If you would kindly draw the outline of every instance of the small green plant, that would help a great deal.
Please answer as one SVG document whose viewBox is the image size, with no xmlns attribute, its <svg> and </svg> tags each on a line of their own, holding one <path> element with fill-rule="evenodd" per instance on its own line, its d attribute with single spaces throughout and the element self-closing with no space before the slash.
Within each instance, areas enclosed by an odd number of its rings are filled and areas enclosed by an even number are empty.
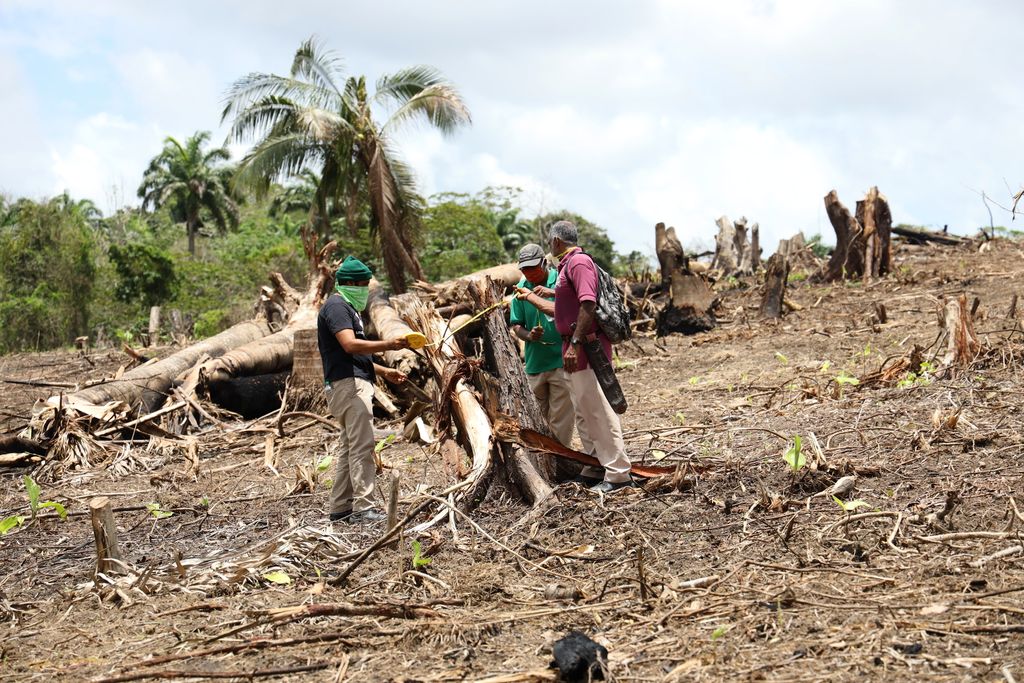
<svg viewBox="0 0 1024 683">
<path fill-rule="evenodd" d="M 173 512 L 165 510 L 162 510 L 160 504 L 156 502 L 146 503 L 146 508 L 152 515 L 156 519 L 164 519 L 173 516 Z"/>
<path fill-rule="evenodd" d="M 41 490 L 39 486 L 29 475 L 25 475 L 23 479 L 30 505 L 31 517 L 34 520 L 39 510 L 48 508 L 55 510 L 62 520 L 66 519 L 67 515 L 65 507 L 60 503 L 53 501 L 46 501 L 40 502 Z"/>
<path fill-rule="evenodd" d="M 844 511 L 848 513 L 852 512 L 862 507 L 871 507 L 868 503 L 862 500 L 844 501 L 833 495 L 832 498 L 837 505 Z"/>
<path fill-rule="evenodd" d="M 321 473 L 326 472 L 330 467 L 333 461 L 333 457 L 328 455 L 329 456 L 325 456 L 318 461 L 316 465 L 316 472 Z"/>
<path fill-rule="evenodd" d="M 775 352 L 775 357 L 780 363 L 784 365 L 788 365 L 788 359 L 785 355 L 780 352 Z"/>
<path fill-rule="evenodd" d="M 848 385 L 855 386 L 860 384 L 859 380 L 855 377 L 851 375 L 848 375 L 845 371 L 841 371 L 835 378 L 835 382 L 840 385 Z"/>
<path fill-rule="evenodd" d="M 5 535 L 15 528 L 22 526 L 26 519 L 26 517 L 19 515 L 13 515 L 0 520 L 0 535 Z"/>
<path fill-rule="evenodd" d="M 422 548 L 420 542 L 414 539 L 411 543 L 411 547 L 413 552 L 413 556 L 411 561 L 413 569 L 416 570 L 427 566 L 431 563 L 431 559 L 423 556 L 422 553 Z"/>
<path fill-rule="evenodd" d="M 677 412 L 673 417 L 674 422 L 679 425 L 685 425 L 685 415 L 681 412 Z"/>
<path fill-rule="evenodd" d="M 622 360 L 618 354 L 614 352 L 613 357 L 613 364 L 616 370 L 630 369 L 638 365 L 639 361 L 637 360 L 630 361 Z"/>
<path fill-rule="evenodd" d="M 713 631 L 711 635 L 711 640 L 716 640 L 720 638 L 728 632 L 729 628 L 728 626 L 720 626 Z"/>
<path fill-rule="evenodd" d="M 804 281 L 808 279 L 809 273 L 806 271 L 798 271 L 790 272 L 787 278 L 787 283 L 792 283 Z"/>
<path fill-rule="evenodd" d="M 700 382 L 700 378 L 696 376 L 693 376 L 689 378 L 688 383 L 693 386 L 697 386 Z"/>
<path fill-rule="evenodd" d="M 376 443 L 374 450 L 375 454 L 379 454 L 394 442 L 396 438 L 395 434 L 390 434 Z"/>
<path fill-rule="evenodd" d="M 823 373 L 827 373 L 831 366 L 830 360 L 824 360 L 819 368 L 819 372 Z"/>
<path fill-rule="evenodd" d="M 784 452 L 782 457 L 784 461 L 789 467 L 792 473 L 799 472 L 806 464 L 806 458 L 802 451 L 802 438 L 798 435 L 793 436 L 793 444 Z"/>
</svg>

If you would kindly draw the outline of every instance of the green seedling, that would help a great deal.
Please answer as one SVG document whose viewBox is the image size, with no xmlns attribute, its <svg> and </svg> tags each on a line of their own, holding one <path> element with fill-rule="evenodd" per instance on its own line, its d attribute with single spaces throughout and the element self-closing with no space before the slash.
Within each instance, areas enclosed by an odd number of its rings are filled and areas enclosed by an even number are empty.
<svg viewBox="0 0 1024 683">
<path fill-rule="evenodd" d="M 693 376 L 688 379 L 689 384 L 694 386 L 699 384 L 700 382 L 700 378 L 696 376 Z"/>
<path fill-rule="evenodd" d="M 22 526 L 27 518 L 20 515 L 14 515 L 0 520 L 0 535 L 5 535 L 15 528 Z"/>
<path fill-rule="evenodd" d="M 831 365 L 830 361 L 826 360 L 820 365 L 819 372 L 823 373 L 827 373 L 830 369 Z"/>
<path fill-rule="evenodd" d="M 380 453 L 394 442 L 396 438 L 395 434 L 391 434 L 376 443 L 374 450 L 376 454 Z"/>
<path fill-rule="evenodd" d="M 685 415 L 681 412 L 677 412 L 673 418 L 674 422 L 679 425 L 685 425 Z"/>
<path fill-rule="evenodd" d="M 871 507 L 868 503 L 862 500 L 856 500 L 845 502 L 833 495 L 832 498 L 839 507 L 846 512 L 852 512 L 862 507 Z"/>
<path fill-rule="evenodd" d="M 167 518 L 173 516 L 174 513 L 166 510 L 162 510 L 160 504 L 156 502 L 146 503 L 146 509 L 152 514 L 154 518 L 159 519 Z"/>
<path fill-rule="evenodd" d="M 658 449 L 654 449 L 650 451 L 651 459 L 656 462 L 662 460 L 667 457 L 667 453 L 663 450 Z"/>
<path fill-rule="evenodd" d="M 624 369 L 633 368 L 640 362 L 636 360 L 632 361 L 628 361 L 622 360 L 616 352 L 613 356 L 613 365 L 616 370 L 620 370 Z"/>
<path fill-rule="evenodd" d="M 266 580 L 279 585 L 288 585 L 292 583 L 291 577 L 283 571 L 277 570 L 279 571 L 274 571 L 263 574 L 262 577 Z"/>
<path fill-rule="evenodd" d="M 840 385 L 850 385 L 854 386 L 859 385 L 859 381 L 856 377 L 849 375 L 844 371 L 841 371 L 835 378 L 836 383 Z"/>
<path fill-rule="evenodd" d="M 785 355 L 780 352 L 775 352 L 775 357 L 780 363 L 784 365 L 788 365 L 788 359 Z"/>
<path fill-rule="evenodd" d="M 53 501 L 46 501 L 40 502 L 41 493 L 41 489 L 37 483 L 29 476 L 25 474 L 23 481 L 28 496 L 31 514 L 31 519 L 34 520 L 39 510 L 44 509 L 52 509 L 56 511 L 59 517 L 64 521 L 67 517 L 67 513 L 63 504 Z"/>
<path fill-rule="evenodd" d="M 721 626 L 716 628 L 711 635 L 711 638 L 713 641 L 718 639 L 724 635 L 728 632 L 729 628 L 728 626 Z"/>
<path fill-rule="evenodd" d="M 411 547 L 413 551 L 412 564 L 413 569 L 416 570 L 427 566 L 431 563 L 431 559 L 422 556 L 422 548 L 420 542 L 414 539 L 411 543 Z"/>
<path fill-rule="evenodd" d="M 317 473 L 323 473 L 329 469 L 333 461 L 333 456 L 325 456 L 317 462 L 316 469 Z"/>
<path fill-rule="evenodd" d="M 800 471 L 806 464 L 806 458 L 802 451 L 802 438 L 798 435 L 793 436 L 793 443 L 784 453 L 782 457 L 784 461 L 790 468 L 793 473 Z"/>
</svg>

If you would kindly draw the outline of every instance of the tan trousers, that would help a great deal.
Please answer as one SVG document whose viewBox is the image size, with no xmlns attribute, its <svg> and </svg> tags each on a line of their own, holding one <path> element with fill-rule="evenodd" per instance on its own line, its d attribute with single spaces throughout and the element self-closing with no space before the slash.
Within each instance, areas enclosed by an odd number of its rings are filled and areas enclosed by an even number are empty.
<svg viewBox="0 0 1024 683">
<path fill-rule="evenodd" d="M 582 475 L 598 478 L 603 476 L 604 480 L 613 483 L 620 483 L 630 480 L 630 462 L 626 454 L 619 416 L 612 409 L 604 395 L 593 370 L 589 368 L 569 374 L 577 416 L 586 428 L 580 435 L 584 451 L 593 454 L 605 469 L 602 473 L 598 468 L 587 467 L 583 469 Z"/>
<path fill-rule="evenodd" d="M 527 375 L 529 384 L 542 414 L 547 421 L 553 435 L 559 442 L 568 447 L 572 446 L 573 427 L 575 422 L 575 409 L 569 380 L 561 367 L 550 371 Z"/>
<path fill-rule="evenodd" d="M 358 377 L 332 381 L 327 393 L 329 410 L 341 425 L 341 434 L 335 454 L 336 468 L 330 498 L 330 513 L 353 511 L 357 512 L 373 508 L 376 471 L 374 457 L 374 439 L 372 423 L 373 384 Z"/>
</svg>

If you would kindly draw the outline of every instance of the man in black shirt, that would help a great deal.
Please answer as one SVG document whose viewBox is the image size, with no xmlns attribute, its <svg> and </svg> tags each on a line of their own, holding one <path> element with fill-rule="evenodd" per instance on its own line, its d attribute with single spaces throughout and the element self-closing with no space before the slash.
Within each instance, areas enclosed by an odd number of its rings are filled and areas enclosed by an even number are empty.
<svg viewBox="0 0 1024 683">
<path fill-rule="evenodd" d="M 360 314 L 366 307 L 372 273 L 367 266 L 349 255 L 337 270 L 335 292 L 325 301 L 318 314 L 318 345 L 324 369 L 325 388 L 331 413 L 341 424 L 341 437 L 334 480 L 330 497 L 330 521 L 377 522 L 386 518 L 374 505 L 375 471 L 372 419 L 373 384 L 377 375 L 397 385 L 407 380 L 400 371 L 374 364 L 372 354 L 409 347 L 405 337 L 383 341 L 366 340 Z"/>
</svg>

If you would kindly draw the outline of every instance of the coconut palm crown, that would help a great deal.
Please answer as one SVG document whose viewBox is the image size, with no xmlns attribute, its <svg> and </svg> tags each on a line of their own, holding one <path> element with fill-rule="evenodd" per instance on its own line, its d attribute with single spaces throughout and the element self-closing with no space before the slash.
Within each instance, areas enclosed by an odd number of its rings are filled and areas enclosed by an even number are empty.
<svg viewBox="0 0 1024 683">
<path fill-rule="evenodd" d="M 210 137 L 210 132 L 198 132 L 182 143 L 173 137 L 165 138 L 163 150 L 151 161 L 138 190 L 138 196 L 143 199 L 142 210 L 150 208 L 158 209 L 170 202 L 172 219 L 186 224 L 189 254 L 195 256 L 195 237 L 204 225 L 204 213 L 221 232 L 238 226 L 239 210 L 229 191 L 231 169 L 221 163 L 229 160 L 229 152 L 223 148 L 203 150 Z"/>
<path fill-rule="evenodd" d="M 423 272 L 415 251 L 415 235 L 424 203 L 417 189 L 413 172 L 399 157 L 392 138 L 397 129 L 414 121 L 426 122 L 446 135 L 471 122 L 470 113 L 458 92 L 434 67 L 414 66 L 378 78 L 373 96 L 368 95 L 365 77 L 345 77 L 341 60 L 311 37 L 296 50 L 289 76 L 254 72 L 236 81 L 228 91 L 222 121 L 231 121 L 229 140 L 254 144 L 239 165 L 236 181 L 255 190 L 259 196 L 267 192 L 273 182 L 285 180 L 312 169 L 321 175 L 303 241 L 312 265 L 322 236 L 317 228 L 330 214 L 328 204 L 344 207 L 350 231 L 356 229 L 359 207 L 368 202 L 371 210 L 371 228 L 394 292 L 404 292 L 408 277 L 423 279 Z M 381 125 L 373 117 L 373 107 L 386 108 L 390 114 Z"/>
</svg>

